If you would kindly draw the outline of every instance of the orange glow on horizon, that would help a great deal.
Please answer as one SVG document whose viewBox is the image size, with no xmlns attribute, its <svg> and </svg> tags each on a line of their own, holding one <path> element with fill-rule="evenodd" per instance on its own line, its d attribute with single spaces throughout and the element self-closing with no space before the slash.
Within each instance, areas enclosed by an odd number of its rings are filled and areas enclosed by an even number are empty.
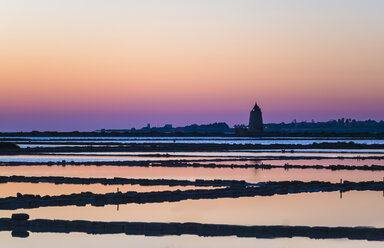
<svg viewBox="0 0 384 248">
<path fill-rule="evenodd" d="M 381 110 L 377 107 L 384 104 L 381 94 L 384 90 L 384 33 L 379 24 L 384 21 L 380 12 L 369 3 L 349 6 L 349 11 L 345 11 L 345 5 L 334 4 L 333 9 L 329 9 L 329 3 L 307 4 L 296 6 L 281 4 L 284 8 L 279 9 L 271 3 L 242 2 L 234 5 L 220 4 L 206 4 L 202 10 L 200 3 L 186 3 L 173 6 L 166 2 L 160 5 L 156 4 L 158 11 L 145 4 L 122 3 L 118 5 L 111 3 L 94 3 L 93 8 L 89 9 L 91 1 L 74 6 L 73 0 L 66 3 L 37 1 L 22 7 L 16 4 L 1 3 L 0 14 L 6 21 L 1 24 L 0 55 L 0 113 L 63 113 L 67 112 L 90 113 L 150 113 L 151 108 L 164 113 L 177 113 L 184 110 L 209 114 L 228 111 L 247 111 L 255 100 L 266 106 L 266 112 L 274 115 L 273 120 L 278 122 L 279 111 L 314 112 L 308 119 L 316 117 L 316 111 L 348 113 L 370 113 Z M 378 119 L 382 111 L 371 117 Z M 322 14 L 314 11 L 314 5 Z"/>
</svg>

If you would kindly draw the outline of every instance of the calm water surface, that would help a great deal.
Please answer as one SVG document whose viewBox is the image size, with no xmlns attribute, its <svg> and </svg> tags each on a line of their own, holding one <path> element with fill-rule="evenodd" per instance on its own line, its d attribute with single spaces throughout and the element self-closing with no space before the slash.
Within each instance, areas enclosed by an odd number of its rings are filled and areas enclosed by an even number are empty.
<svg viewBox="0 0 384 248">
<path fill-rule="evenodd" d="M 133 191 L 140 192 L 163 191 L 185 190 L 196 189 L 213 189 L 213 187 L 176 186 L 151 186 L 129 185 L 105 185 L 97 184 L 85 185 L 63 184 L 39 183 L 7 183 L 3 184 L 0 184 L 1 189 L 0 192 L 0 198 L 3 198 L 11 196 L 15 197 L 17 193 L 26 194 L 31 194 L 44 196 L 47 195 L 53 196 L 57 195 L 77 193 L 86 192 L 90 192 L 98 194 L 112 193 L 117 192 L 118 189 L 121 192 Z"/>
<path fill-rule="evenodd" d="M 32 219 L 40 218 L 74 220 L 78 219 L 107 221 L 148 222 L 191 222 L 215 224 L 258 225 L 294 225 L 317 226 L 345 226 L 349 227 L 358 226 L 384 227 L 384 216 L 382 212 L 384 205 L 384 199 L 383 192 L 374 192 L 368 191 L 362 192 L 353 191 L 343 193 L 340 199 L 340 192 L 314 193 L 304 193 L 298 194 L 233 198 L 190 200 L 172 202 L 141 204 L 111 205 L 100 207 L 87 206 L 83 207 L 72 206 L 62 207 L 43 207 L 36 209 L 0 210 L 0 216 L 7 217 L 16 212 L 29 213 Z"/>
<path fill-rule="evenodd" d="M 382 248 L 382 242 L 368 241 L 358 241 L 342 239 L 332 240 L 319 240 L 304 238 L 297 238 L 265 239 L 226 237 L 201 237 L 190 235 L 157 237 L 145 236 L 128 236 L 123 234 L 107 235 L 89 235 L 80 233 L 62 234 L 38 233 L 33 233 L 26 239 L 12 238 L 10 232 L 0 232 L 0 241 L 8 248 L 23 248 L 27 247 L 34 248 L 52 248 L 85 247 L 102 248 L 114 246 L 124 247 L 129 245 L 129 247 L 152 248 L 176 248 L 180 247 L 189 248 L 210 248 L 215 247 L 228 248 L 238 247 L 245 248 L 263 247 L 276 248 L 322 248 L 326 247 L 343 248 L 347 247 L 354 248 L 359 248 L 363 247 L 370 248 Z"/>
<path fill-rule="evenodd" d="M 282 157 L 294 159 L 295 158 L 299 159 L 304 157 L 313 158 L 313 157 L 320 158 L 336 158 L 340 159 L 347 158 L 357 158 L 366 159 L 379 158 L 384 160 L 384 154 L 358 153 L 339 153 L 335 152 L 331 153 L 311 153 L 297 152 L 293 153 L 273 152 L 155 152 L 157 153 L 149 152 L 115 152 L 83 152 L 81 153 L 65 153 L 55 154 L 51 153 L 44 155 L 0 155 L 0 162 L 61 162 L 62 160 L 78 162 L 96 161 L 100 162 L 121 161 L 161 161 L 170 160 L 207 159 L 240 158 L 265 159 L 265 158 Z"/>
<path fill-rule="evenodd" d="M 17 143 L 19 141 L 24 140 L 21 144 L 25 145 L 25 141 L 38 142 L 54 142 L 69 141 L 79 143 L 89 142 L 102 143 L 174 143 L 205 144 L 209 143 L 220 144 L 266 144 L 264 145 L 273 144 L 299 144 L 306 145 L 315 143 L 330 142 L 328 143 L 347 142 L 352 142 L 360 144 L 384 144 L 384 140 L 377 139 L 364 139 L 342 138 L 307 137 L 271 137 L 261 138 L 253 137 L 255 138 L 237 137 L 16 137 L 2 137 Z"/>
<path fill-rule="evenodd" d="M 0 210 L 0 217 L 9 217 L 16 212 L 30 214 L 31 218 L 102 221 L 175 222 L 193 222 L 215 224 L 266 225 L 343 226 L 351 227 L 361 226 L 384 227 L 384 216 L 382 212 L 384 205 L 384 193 L 367 191 L 363 192 L 353 191 L 349 192 L 307 193 L 259 197 L 209 199 L 143 204 L 109 205 L 102 207 L 85 206 L 45 207 L 34 209 Z M 104 166 L 0 166 L 0 176 L 22 175 L 27 176 L 54 176 L 111 178 L 116 177 L 162 179 L 220 179 L 243 180 L 248 182 L 281 181 L 289 180 L 338 182 L 342 179 L 352 181 L 383 181 L 384 171 L 340 171 L 305 169 L 293 169 L 285 170 L 281 168 L 268 170 L 249 168 L 192 168 Z M 259 163 L 282 165 L 286 163 L 297 165 L 384 165 L 384 159 L 371 159 L 370 156 L 384 156 L 384 150 L 319 149 L 286 151 L 272 149 L 267 150 L 232 151 L 224 152 L 175 152 L 155 153 L 151 152 L 121 153 L 80 153 L 8 156 L 0 156 L 0 162 L 59 162 L 63 160 L 79 162 L 96 161 L 157 161 L 181 159 L 185 160 L 228 159 L 222 164 L 250 164 Z M 229 237 L 201 237 L 190 235 L 157 237 L 117 235 L 90 235 L 78 233 L 65 234 L 31 233 L 28 239 L 12 238 L 10 232 L 0 232 L 1 246 L 14 248 L 25 247 L 49 248 L 54 247 L 104 247 L 113 245 L 139 247 L 290 247 L 383 247 L 383 242 L 357 241 L 344 239 L 332 240 L 317 240 L 305 238 L 290 238 L 264 239 Z M 134 138 L 120 137 L 116 138 L 106 137 L 100 138 L 90 137 L 37 137 L 28 139 L 30 144 L 19 140 L 23 147 L 50 146 L 64 146 L 54 142 L 70 141 L 80 145 L 85 142 L 94 142 L 94 146 L 103 143 L 186 143 L 203 144 L 207 143 L 226 144 L 308 144 L 326 142 L 351 142 L 369 144 L 384 144 L 384 140 L 334 138 L 330 139 L 318 138 L 265 138 L 189 137 L 150 137 Z M 140 192 L 195 189 L 190 186 L 186 187 L 119 185 L 106 186 L 97 184 L 81 185 L 37 183 L 0 183 L 0 197 L 14 196 L 19 192 L 25 194 L 54 195 L 77 193 L 87 191 L 102 193 L 121 191 L 136 191 Z M 235 158 L 251 159 L 244 161 L 228 161 Z M 152 154 L 172 155 L 170 157 L 157 157 Z M 302 159 L 315 156 L 323 159 Z M 287 159 L 276 159 L 283 155 Z M 355 160 L 350 157 L 360 157 Z"/>
<path fill-rule="evenodd" d="M 55 176 L 78 177 L 88 178 L 93 177 L 99 178 L 102 177 L 110 178 L 117 177 L 132 178 L 167 179 L 190 180 L 202 179 L 211 180 L 217 179 L 228 180 L 243 180 L 252 183 L 271 181 L 289 181 L 294 180 L 307 181 L 328 181 L 336 183 L 341 179 L 351 181 L 382 181 L 384 176 L 384 171 L 372 171 L 342 170 L 334 171 L 328 170 L 304 169 L 292 169 L 286 170 L 282 168 L 270 169 L 238 168 L 196 168 L 186 167 L 182 168 L 162 167 L 136 167 L 114 166 L 68 166 L 64 167 L 60 166 L 2 166 L 0 172 L 0 176 L 10 176 L 14 175 L 23 176 Z M 0 187 L 5 187 L 1 183 Z M 84 188 L 92 186 L 88 185 Z M 111 188 L 116 190 L 116 187 Z"/>
</svg>

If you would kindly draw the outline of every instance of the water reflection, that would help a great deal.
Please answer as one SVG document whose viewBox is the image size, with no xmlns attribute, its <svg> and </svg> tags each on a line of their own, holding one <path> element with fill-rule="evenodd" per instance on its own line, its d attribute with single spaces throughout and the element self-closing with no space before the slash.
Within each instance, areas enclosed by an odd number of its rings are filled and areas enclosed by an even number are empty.
<svg viewBox="0 0 384 248">
<path fill-rule="evenodd" d="M 382 248 L 382 242 L 355 240 L 334 240 L 330 239 L 324 240 L 319 240 L 299 237 L 291 238 L 267 239 L 244 238 L 230 237 L 200 237 L 192 235 L 173 236 L 155 237 L 139 235 L 128 236 L 123 234 L 109 235 L 89 235 L 81 233 L 62 234 L 46 233 L 34 233 L 27 239 L 18 239 L 12 238 L 9 232 L 0 232 L 0 239 L 5 247 L 10 248 L 22 248 L 26 247 L 37 248 L 49 248 L 54 247 L 58 248 L 79 247 L 88 247 L 99 248 L 110 247 L 111 245 L 122 246 L 128 244 L 132 247 L 150 248 L 179 247 L 192 248 L 199 247 L 203 248 L 216 247 L 219 243 L 221 248 L 226 248 L 239 247 L 246 248 L 250 247 L 291 248 L 323 247 L 346 248 L 344 247 L 359 248 L 363 247 L 368 248 Z"/>
<path fill-rule="evenodd" d="M 0 172 L 0 176 L 10 176 L 14 175 L 27 176 L 55 176 L 78 177 L 104 177 L 108 178 L 119 177 L 131 178 L 168 179 L 184 179 L 188 180 L 205 179 L 210 180 L 217 179 L 254 181 L 254 178 L 252 174 L 253 169 L 242 169 L 220 168 L 203 168 L 181 167 L 146 167 L 124 166 L 68 166 L 64 167 L 60 166 L 2 166 Z"/>
<path fill-rule="evenodd" d="M 0 184 L 1 189 L 0 194 L 0 198 L 3 198 L 11 196 L 16 196 L 18 192 L 22 194 L 47 195 L 53 196 L 55 195 L 70 194 L 74 193 L 89 192 L 100 194 L 111 193 L 120 191 L 121 192 L 135 191 L 138 192 L 164 191 L 169 190 L 182 190 L 197 189 L 193 186 L 158 186 L 150 186 L 128 185 L 102 185 L 98 184 L 86 185 L 59 184 L 45 183 L 6 183 L 4 184 Z M 197 187 L 200 189 L 211 189 L 214 187 Z"/>
<path fill-rule="evenodd" d="M 353 165 L 357 166 L 372 165 L 372 164 L 377 165 L 384 165 L 384 159 L 380 160 L 376 159 L 367 159 L 363 158 L 359 159 L 351 159 L 348 158 L 344 159 L 306 159 L 284 160 L 278 160 L 274 159 L 262 161 L 266 164 L 281 165 L 283 165 L 287 163 L 289 164 L 296 165 L 322 165 L 326 166 L 331 165 Z"/>
<path fill-rule="evenodd" d="M 355 157 L 359 156 L 363 158 L 367 157 L 371 157 L 374 155 L 380 155 L 384 154 L 384 150 L 361 150 L 363 151 L 355 150 L 326 150 L 322 151 L 318 150 L 307 150 L 303 149 L 299 151 L 291 150 L 287 152 L 279 150 L 274 151 L 264 150 L 242 151 L 234 151 L 212 152 L 61 152 L 57 154 L 57 156 L 64 155 L 70 155 L 75 156 L 79 155 L 106 156 L 122 157 L 129 156 L 145 156 L 152 157 L 162 155 L 162 156 L 185 157 L 198 157 L 202 158 L 207 157 L 218 157 L 216 158 L 226 157 L 279 157 L 283 156 L 288 157 L 328 157 L 332 158 L 343 157 L 348 158 Z M 48 153 L 51 154 L 56 154 L 54 153 Z"/>
<path fill-rule="evenodd" d="M 361 226 L 384 227 L 384 216 L 382 212 L 384 204 L 384 192 L 363 191 L 340 192 L 336 191 L 327 193 L 308 193 L 259 197 L 207 199 L 141 204 L 108 205 L 101 207 L 86 206 L 44 207 L 34 209 L 0 210 L 0 217 L 7 217 L 16 212 L 27 212 L 32 218 L 101 221 L 154 222 L 188 222 L 245 225 L 261 225 L 344 226 L 348 227 Z M 293 169 L 217 168 L 196 168 L 97 166 L 1 166 L 0 175 L 91 177 L 113 177 L 165 179 L 185 179 L 189 180 L 204 179 L 244 180 L 253 183 L 268 181 L 300 180 L 306 182 L 314 180 L 336 182 L 341 180 L 356 181 L 382 181 L 384 176 L 384 171 L 338 171 L 307 169 Z M 164 152 L 155 154 L 170 155 L 175 157 L 155 157 L 153 152 L 117 153 L 70 153 L 63 155 L 48 154 L 44 155 L 0 156 L 0 161 L 46 162 L 63 160 L 84 162 L 89 161 L 144 161 L 149 160 L 166 161 L 172 159 L 194 160 L 199 159 L 228 159 L 218 164 L 255 164 L 259 163 L 282 165 L 286 164 L 301 165 L 384 165 L 384 159 L 369 159 L 370 156 L 383 156 L 384 150 L 335 150 L 329 149 L 303 150 L 297 149 L 292 152 L 277 150 L 260 150 L 217 152 Z M 215 247 L 218 243 L 222 247 L 252 247 L 256 246 L 267 247 L 382 247 L 382 242 L 376 242 L 341 240 L 310 240 L 305 238 L 279 239 L 270 240 L 229 237 L 203 238 L 189 235 L 158 237 L 115 235 L 92 236 L 84 234 L 42 234 L 34 233 L 26 240 L 12 239 L 9 232 L 0 232 L 0 240 L 5 247 L 54 247 L 82 246 L 103 247 L 112 245 L 130 245 L 144 247 Z M 147 186 L 129 185 L 121 186 L 53 184 L 43 183 L 9 183 L 1 185 L 0 197 L 5 197 L 19 193 L 26 194 L 55 195 L 77 193 L 87 191 L 99 193 L 134 191 L 141 192 L 194 189 L 194 187 Z M 308 144 L 328 142 L 352 141 L 348 139 L 316 139 L 308 138 L 248 139 L 214 138 L 176 138 L 176 142 L 183 143 L 252 144 Z M 32 138 L 30 145 L 24 142 L 22 146 L 62 146 L 67 141 L 75 141 L 77 146 L 81 146 L 83 142 L 95 141 L 94 145 L 100 145 L 104 143 L 172 143 L 174 138 L 125 138 L 90 138 L 83 137 L 66 139 L 49 137 L 47 138 Z M 384 144 L 384 140 L 351 140 L 356 143 L 375 144 Z M 323 159 L 304 159 L 315 155 Z M 286 159 L 275 159 L 279 156 L 290 157 Z M 350 159 L 359 155 L 360 159 Z M 256 160 L 267 156 L 266 160 Z M 233 161 L 241 157 L 242 161 Z"/>
<path fill-rule="evenodd" d="M 283 168 L 266 169 L 244 168 L 212 168 L 172 167 L 157 167 L 111 166 L 69 166 L 65 167 L 57 166 L 2 166 L 0 173 L 1 176 L 53 176 L 76 177 L 90 178 L 94 177 L 98 178 L 103 177 L 107 178 L 120 177 L 129 178 L 168 179 L 191 180 L 201 179 L 212 180 L 216 179 L 229 180 L 243 180 L 252 183 L 271 181 L 288 181 L 297 180 L 306 182 L 313 181 L 327 181 L 337 183 L 341 179 L 355 182 L 364 181 L 382 181 L 384 176 L 384 171 L 339 170 L 335 171 L 320 169 L 291 169 L 287 170 Z"/>
<path fill-rule="evenodd" d="M 107 205 L 103 207 L 94 207 L 90 206 L 82 207 L 69 206 L 63 207 L 44 207 L 36 209 L 0 210 L 0 216 L 9 217 L 13 213 L 27 213 L 35 219 L 62 219 L 71 220 L 82 219 L 87 220 L 141 222 L 190 222 L 224 224 L 243 225 L 289 225 L 320 226 L 363 226 L 384 227 L 384 216 L 382 212 L 384 204 L 383 192 L 362 192 L 352 191 L 343 193 L 344 198 L 340 199 L 339 192 L 317 193 L 308 193 L 285 195 L 276 195 L 269 197 L 257 197 L 207 199 L 145 204 L 132 204 L 120 205 L 119 212 L 114 205 Z"/>
<path fill-rule="evenodd" d="M 207 144 L 207 143 L 220 144 L 293 144 L 301 144 L 305 145 L 309 144 L 326 142 L 330 143 L 343 142 L 353 142 L 359 144 L 384 144 L 384 140 L 376 139 L 364 139 L 344 138 L 342 137 L 338 138 L 316 137 L 16 137 L 3 137 L 3 139 L 8 139 L 15 142 L 20 141 L 33 141 L 56 142 L 61 141 L 81 143 L 87 142 L 106 143 L 173 143 L 174 139 L 178 143 Z"/>
<path fill-rule="evenodd" d="M 232 159 L 244 158 L 266 160 L 287 158 L 292 160 L 294 159 L 299 160 L 303 158 L 312 159 L 349 159 L 384 160 L 383 154 L 359 153 L 298 153 L 259 152 L 155 152 L 129 152 L 125 153 L 119 152 L 84 152 L 82 153 L 70 153 L 31 155 L 0 155 L 0 162 L 37 162 L 46 163 L 51 162 L 58 163 L 64 160 L 68 162 L 102 162 L 125 161 L 156 161 L 179 160 L 188 160 L 221 159 L 225 158 Z"/>
</svg>

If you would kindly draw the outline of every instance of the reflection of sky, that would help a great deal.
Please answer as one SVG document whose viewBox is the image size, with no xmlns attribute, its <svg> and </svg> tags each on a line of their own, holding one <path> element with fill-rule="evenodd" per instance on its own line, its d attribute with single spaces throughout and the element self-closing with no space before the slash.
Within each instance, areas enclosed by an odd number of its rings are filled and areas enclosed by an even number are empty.
<svg viewBox="0 0 384 248">
<path fill-rule="evenodd" d="M 183 140 L 179 140 L 174 143 L 199 144 L 260 144 L 265 145 L 278 144 L 309 145 L 315 143 L 320 143 L 327 142 L 331 143 L 344 142 L 350 142 L 350 140 L 325 140 L 327 141 L 321 140 L 232 140 L 228 141 L 216 140 L 195 140 L 191 141 Z M 137 143 L 141 144 L 146 143 L 166 143 L 170 144 L 175 142 L 166 140 L 155 141 L 151 140 L 123 140 L 115 141 L 117 140 L 106 141 L 102 140 L 100 141 L 96 141 L 95 144 L 98 143 L 102 144 L 105 143 L 128 144 Z M 384 140 L 356 140 L 355 143 L 360 144 L 384 144 Z M 37 144 L 25 145 L 19 145 L 22 147 L 52 147 L 52 145 Z M 85 143 L 94 142 L 92 141 L 69 141 L 71 142 L 80 144 Z M 57 142 L 55 141 L 43 141 L 48 143 L 51 142 Z M 71 146 L 70 144 L 66 146 Z"/>
<path fill-rule="evenodd" d="M 276 160 L 272 159 L 267 161 L 264 161 L 265 164 L 282 165 L 286 163 L 293 165 L 325 165 L 323 166 L 332 165 L 349 165 L 360 166 L 369 165 L 367 166 L 374 165 L 383 165 L 384 167 L 384 161 L 383 159 L 379 160 L 375 159 L 340 159 L 332 158 L 330 159 L 324 159 L 318 160 L 310 159 L 306 159 L 284 160 Z"/>
<path fill-rule="evenodd" d="M 227 152 L 89 152 L 67 153 L 61 153 L 57 155 L 53 153 L 49 153 L 46 155 L 0 155 L 0 162 L 60 162 L 64 159 L 67 163 L 74 162 L 89 162 L 132 161 L 155 161 L 178 160 L 188 160 L 224 158 L 233 159 L 238 158 L 267 159 L 275 157 L 296 158 L 306 157 L 311 158 L 354 158 L 364 158 L 366 159 L 380 157 L 384 158 L 381 151 L 375 154 L 365 152 L 357 153 L 339 153 L 335 152 L 323 152 L 319 153 L 313 152 L 309 153 L 305 152 Z"/>
<path fill-rule="evenodd" d="M 97 156 L 101 155 L 110 156 L 127 156 L 148 155 L 146 156 L 160 155 L 181 156 L 186 157 L 190 156 L 195 157 L 245 157 L 272 156 L 286 156 L 290 157 L 295 156 L 308 156 L 331 157 L 338 156 L 345 157 L 372 156 L 376 154 L 379 155 L 384 153 L 384 149 L 360 150 L 345 149 L 339 150 L 326 149 L 322 150 L 316 149 L 271 149 L 273 150 L 265 149 L 256 150 L 249 149 L 251 150 L 246 150 L 218 152 L 72 152 L 47 153 L 45 154 L 73 155 L 93 155 Z"/>
<path fill-rule="evenodd" d="M 228 137 L 17 137 L 19 138 L 11 137 L 2 137 L 2 139 L 10 139 L 11 142 L 20 142 L 22 147 L 34 147 L 38 146 L 43 147 L 48 144 L 39 144 L 39 142 L 50 143 L 59 142 L 85 143 L 85 142 L 90 143 L 95 142 L 103 144 L 104 143 L 172 143 L 211 144 L 209 143 L 218 144 L 261 144 L 265 145 L 274 144 L 297 144 L 306 145 L 316 143 L 321 143 L 326 142 L 330 143 L 345 142 L 353 142 L 359 144 L 384 144 L 384 140 L 380 139 L 362 139 L 340 138 L 325 138 L 293 137 L 279 138 L 275 137 L 269 138 L 250 138 Z M 30 141 L 22 141 L 17 139 L 27 139 Z M 33 144 L 25 144 L 25 142 L 29 142 L 33 142 Z"/>
<path fill-rule="evenodd" d="M 122 234 L 114 235 L 89 235 L 81 233 L 62 234 L 42 233 L 32 233 L 28 239 L 20 239 L 12 238 L 9 232 L 0 232 L 0 238 L 3 244 L 13 248 L 34 247 L 30 244 L 37 244 L 41 248 L 48 248 L 53 247 L 62 248 L 83 246 L 87 246 L 95 248 L 100 248 L 109 247 L 111 244 L 124 246 L 129 243 L 131 247 L 152 248 L 177 247 L 193 248 L 198 247 L 204 248 L 215 247 L 219 244 L 221 248 L 229 248 L 238 247 L 247 248 L 262 247 L 279 248 L 283 247 L 294 248 L 321 247 L 346 248 L 346 246 L 356 248 L 364 247 L 367 248 L 382 248 L 382 242 L 373 242 L 350 240 L 342 240 L 338 239 L 334 240 L 325 240 L 302 238 L 265 239 L 226 237 L 199 237 L 191 235 L 156 237 L 149 236 L 127 235 Z"/>
<path fill-rule="evenodd" d="M 141 204 L 122 204 L 117 212 L 116 205 L 107 205 L 103 207 L 94 207 L 90 206 L 84 207 L 69 206 L 65 207 L 43 207 L 36 209 L 24 209 L 16 211 L 29 213 L 32 218 L 65 219 L 74 220 L 79 219 L 109 221 L 156 222 L 190 222 L 224 224 L 253 225 L 307 225 L 312 226 L 316 225 L 323 226 L 363 226 L 384 227 L 384 215 L 381 214 L 384 200 L 383 192 L 363 191 L 344 192 L 341 199 L 339 192 L 319 193 L 308 193 L 259 197 L 224 198 L 216 199 L 188 200 L 177 202 L 172 202 Z M 0 210 L 1 216 L 10 216 L 15 210 Z"/>
<path fill-rule="evenodd" d="M 76 136 L 72 137 L 71 136 L 61 137 L 60 136 L 44 137 L 15 136 L 5 136 L 0 138 L 1 139 L 27 140 L 31 140 L 32 141 L 36 140 L 43 141 L 58 141 L 62 140 L 67 141 L 78 140 L 91 141 L 114 140 L 118 141 L 122 140 L 131 141 L 157 141 L 155 142 L 164 141 L 174 141 L 172 140 L 181 141 L 191 141 L 189 142 L 198 141 L 222 141 L 226 142 L 237 141 L 250 141 L 271 140 L 275 140 L 279 141 L 286 140 L 309 140 L 318 141 L 339 140 L 340 142 L 345 141 L 349 142 L 351 141 L 356 142 L 354 141 L 365 140 L 363 139 L 358 139 L 343 137 L 214 137 L 210 136 L 206 137 L 172 137 L 174 136 L 166 137 L 155 137 L 157 136 L 149 137 L 80 137 Z M 379 139 L 375 141 L 380 141 Z"/>
<path fill-rule="evenodd" d="M 164 185 L 156 186 L 125 185 L 107 185 L 95 184 L 85 185 L 63 184 L 32 183 L 6 183 L 1 186 L 0 197 L 2 198 L 11 196 L 15 196 L 19 193 L 24 194 L 31 194 L 44 196 L 47 195 L 56 195 L 77 193 L 86 192 L 90 192 L 100 194 L 113 193 L 117 192 L 117 188 L 121 192 L 125 192 L 132 191 L 141 192 L 177 190 L 184 190 L 197 189 L 193 186 L 186 186 L 182 187 L 178 186 L 168 186 Z M 198 189 L 212 189 L 212 187 L 198 187 Z"/>
<path fill-rule="evenodd" d="M 165 179 L 192 180 L 201 179 L 212 180 L 216 179 L 229 180 L 243 180 L 252 183 L 271 181 L 289 181 L 293 180 L 308 181 L 316 180 L 317 181 L 328 181 L 336 183 L 341 179 L 351 181 L 382 181 L 384 175 L 384 171 L 377 171 L 339 170 L 335 171 L 327 170 L 305 169 L 294 169 L 284 170 L 283 168 L 267 169 L 243 168 L 193 168 L 189 167 L 183 168 L 159 167 L 101 166 L 69 166 L 65 167 L 57 166 L 17 166 L 13 167 L 5 166 L 1 166 L 1 176 L 10 176 L 14 175 L 25 176 L 55 176 L 78 177 L 87 178 L 92 177 L 97 178 L 104 177 L 111 178 L 115 177 L 134 178 Z M 45 186 L 50 184 L 41 184 Z M 80 186 L 72 186 L 76 188 Z M 282 162 L 287 163 L 287 161 Z"/>
<path fill-rule="evenodd" d="M 102 207 L 44 207 L 36 209 L 0 210 L 0 216 L 7 217 L 14 213 L 28 213 L 33 220 L 39 218 L 72 220 L 77 219 L 97 221 L 168 222 L 192 222 L 216 224 L 259 225 L 349 226 L 361 226 L 384 227 L 384 216 L 381 214 L 384 200 L 383 192 L 361 191 L 344 192 L 341 199 L 339 192 L 321 193 L 309 193 L 256 197 L 192 200 L 173 202 L 143 204 L 109 205 Z M 250 182 L 292 180 L 311 181 L 315 180 L 337 182 L 341 179 L 352 181 L 381 181 L 384 177 L 384 171 L 337 171 L 305 169 L 275 169 L 267 170 L 250 168 L 246 169 L 234 168 L 180 168 L 156 167 L 100 166 L 1 166 L 0 175 L 91 177 L 106 177 L 190 179 L 223 179 L 244 180 Z M 288 239 L 263 239 L 228 237 L 206 238 L 189 235 L 158 237 L 115 235 L 89 235 L 73 233 L 69 234 L 47 234 L 31 233 L 29 239 L 20 239 L 12 238 L 9 232 L 0 232 L 0 237 L 2 244 L 12 248 L 33 247 L 47 248 L 54 246 L 59 248 L 76 247 L 80 244 L 100 248 L 111 244 L 118 245 L 128 244 L 143 247 L 173 247 L 177 244 L 181 247 L 231 247 L 235 246 L 248 247 L 306 247 L 319 245 L 319 247 L 368 247 L 377 248 L 382 246 L 382 242 L 343 240 L 316 240 L 296 238 Z M 0 197 L 13 196 L 19 192 L 25 194 L 56 195 L 87 191 L 99 193 L 122 191 L 148 191 L 188 189 L 193 187 L 182 187 L 122 185 L 105 186 L 101 185 L 58 185 L 43 183 L 34 184 L 26 183 L 10 183 L 1 185 Z M 328 160 L 285 160 L 265 161 L 272 164 L 282 163 L 324 164 L 382 163 L 383 160 L 370 160 L 332 159 Z M 38 159 L 65 158 L 96 159 L 100 156 L 7 156 L 15 158 L 23 158 L 27 161 Z M 121 158 L 114 153 L 108 153 L 112 159 Z M 250 151 L 232 154 L 252 154 Z M 217 153 L 195 153 L 200 155 Z M 174 153 L 180 155 L 189 153 Z"/>
<path fill-rule="evenodd" d="M 64 167 L 60 166 L 2 166 L 0 175 L 5 176 L 19 175 L 28 176 L 55 176 L 78 177 L 82 177 L 86 178 L 90 177 L 94 177 L 98 178 L 103 177 L 111 178 L 116 177 L 134 178 L 165 179 L 171 179 L 190 180 L 203 179 L 212 180 L 216 179 L 237 180 L 243 180 L 253 182 L 255 177 L 253 176 L 255 169 L 242 169 L 220 168 L 210 169 L 212 168 L 206 168 L 178 167 L 174 168 L 170 167 L 151 167 L 117 166 L 68 166 Z"/>
</svg>

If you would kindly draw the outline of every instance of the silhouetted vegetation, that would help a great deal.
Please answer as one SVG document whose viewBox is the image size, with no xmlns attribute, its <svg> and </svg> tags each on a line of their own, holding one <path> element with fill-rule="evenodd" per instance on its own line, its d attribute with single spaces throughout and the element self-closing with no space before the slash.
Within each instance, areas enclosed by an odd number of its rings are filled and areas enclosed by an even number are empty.
<svg viewBox="0 0 384 248">
<path fill-rule="evenodd" d="M 0 151 L 12 151 L 20 149 L 21 148 L 17 145 L 13 143 L 7 142 L 0 142 Z"/>
<path fill-rule="evenodd" d="M 325 122 L 308 122 L 304 121 L 302 122 L 298 122 L 294 120 L 290 123 L 265 124 L 265 129 L 270 132 L 293 133 L 309 133 L 307 134 L 315 133 L 319 134 L 336 133 L 348 133 L 352 134 L 356 133 L 365 134 L 384 134 L 384 121 L 367 120 L 363 121 L 358 121 L 354 119 L 347 118 L 342 118 L 337 120 L 332 120 Z"/>
</svg>

